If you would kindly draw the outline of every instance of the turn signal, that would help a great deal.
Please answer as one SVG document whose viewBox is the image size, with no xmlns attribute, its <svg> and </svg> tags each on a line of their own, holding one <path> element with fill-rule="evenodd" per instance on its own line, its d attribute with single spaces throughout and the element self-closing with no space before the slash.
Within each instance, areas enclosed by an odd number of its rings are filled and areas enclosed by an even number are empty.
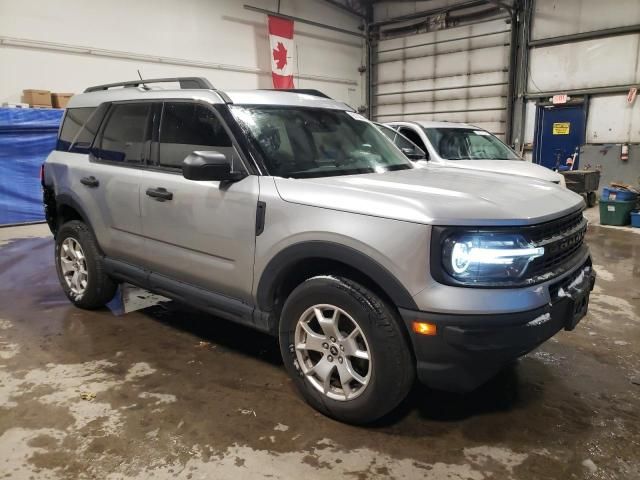
<svg viewBox="0 0 640 480">
<path fill-rule="evenodd" d="M 423 335 L 432 336 L 436 335 L 437 331 L 436 325 L 431 323 L 425 322 L 413 321 L 413 331 L 418 334 Z"/>
</svg>

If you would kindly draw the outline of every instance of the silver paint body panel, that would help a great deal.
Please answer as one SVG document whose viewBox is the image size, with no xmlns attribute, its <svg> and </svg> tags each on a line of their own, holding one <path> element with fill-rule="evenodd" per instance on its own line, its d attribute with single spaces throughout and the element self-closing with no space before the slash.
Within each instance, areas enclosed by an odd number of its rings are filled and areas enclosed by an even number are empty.
<svg viewBox="0 0 640 480">
<path fill-rule="evenodd" d="M 490 290 L 453 287 L 437 283 L 430 277 L 429 256 L 431 226 L 439 225 L 500 226 L 533 224 L 557 218 L 584 207 L 580 196 L 548 182 L 514 176 L 506 183 L 502 174 L 431 166 L 381 173 L 307 179 L 290 179 L 250 175 L 238 182 L 224 186 L 217 182 L 193 182 L 175 173 L 117 166 L 91 161 L 88 155 L 53 151 L 46 162 L 46 183 L 54 188 L 56 195 L 69 195 L 86 212 L 101 248 L 107 256 L 134 264 L 195 286 L 237 299 L 251 306 L 256 305 L 257 286 L 270 260 L 288 247 L 307 241 L 326 241 L 357 249 L 390 272 L 413 297 L 420 310 L 447 313 L 500 313 L 530 310 L 549 303 L 548 282 L 527 288 Z M 215 104 L 224 102 L 221 95 L 211 90 L 145 91 L 134 87 L 74 96 L 68 107 L 96 106 L 105 101 L 180 98 L 199 100 Z M 284 92 L 226 92 L 234 103 L 315 106 L 319 108 L 348 109 L 344 104 L 323 98 Z M 174 193 L 173 201 L 161 202 L 146 196 L 146 188 L 163 187 Z M 261 235 L 255 235 L 257 201 L 266 202 L 265 226 Z M 91 175 L 99 179 L 99 188 L 88 188 L 80 183 L 80 178 Z"/>
</svg>

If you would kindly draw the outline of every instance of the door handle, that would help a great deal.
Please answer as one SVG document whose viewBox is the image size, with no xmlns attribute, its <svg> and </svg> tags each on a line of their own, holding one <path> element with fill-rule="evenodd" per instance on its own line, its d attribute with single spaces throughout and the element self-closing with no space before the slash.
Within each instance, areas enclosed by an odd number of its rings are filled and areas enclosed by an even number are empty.
<svg viewBox="0 0 640 480">
<path fill-rule="evenodd" d="M 91 188 L 95 188 L 99 186 L 99 181 L 93 176 L 88 176 L 90 177 L 85 177 L 81 178 L 80 182 L 84 185 Z"/>
<path fill-rule="evenodd" d="M 163 201 L 172 200 L 173 196 L 173 193 L 168 191 L 162 187 L 156 188 L 148 188 L 146 191 L 146 195 L 151 197 L 159 201 Z"/>
</svg>

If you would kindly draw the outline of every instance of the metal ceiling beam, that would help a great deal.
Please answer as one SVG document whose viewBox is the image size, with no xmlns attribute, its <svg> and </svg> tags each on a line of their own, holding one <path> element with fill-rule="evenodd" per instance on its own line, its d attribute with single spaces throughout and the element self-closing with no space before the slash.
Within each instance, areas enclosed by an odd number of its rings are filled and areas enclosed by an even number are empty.
<svg viewBox="0 0 640 480">
<path fill-rule="evenodd" d="M 243 5 L 244 9 L 272 16 L 290 20 L 300 23 L 306 24 L 325 29 L 361 38 L 366 38 L 363 33 L 344 29 L 330 25 L 298 17 L 287 15 L 273 11 L 245 4 Z"/>
<path fill-rule="evenodd" d="M 510 4 L 505 1 L 499 0 L 487 0 L 487 3 L 495 5 L 508 11 L 510 15 L 513 15 L 513 5 Z"/>
<path fill-rule="evenodd" d="M 356 16 L 361 19 L 365 19 L 365 15 L 336 0 L 322 0 L 325 2 L 335 7 L 352 15 Z"/>
<path fill-rule="evenodd" d="M 461 3 L 418 12 L 371 23 L 369 27 L 378 27 L 395 23 L 404 22 L 449 12 L 459 10 L 481 6 L 487 4 L 489 0 L 469 0 Z"/>
</svg>

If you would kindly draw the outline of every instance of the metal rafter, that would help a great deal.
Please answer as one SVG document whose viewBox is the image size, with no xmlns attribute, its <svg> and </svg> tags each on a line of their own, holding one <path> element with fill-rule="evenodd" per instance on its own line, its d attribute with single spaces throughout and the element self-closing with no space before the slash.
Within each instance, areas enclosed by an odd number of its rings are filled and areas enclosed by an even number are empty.
<svg viewBox="0 0 640 480">
<path fill-rule="evenodd" d="M 490 0 L 469 0 L 459 3 L 445 6 L 413 13 L 379 21 L 370 23 L 370 27 L 377 27 L 391 24 L 420 19 L 436 15 L 482 6 L 489 4 L 496 4 Z"/>
</svg>

